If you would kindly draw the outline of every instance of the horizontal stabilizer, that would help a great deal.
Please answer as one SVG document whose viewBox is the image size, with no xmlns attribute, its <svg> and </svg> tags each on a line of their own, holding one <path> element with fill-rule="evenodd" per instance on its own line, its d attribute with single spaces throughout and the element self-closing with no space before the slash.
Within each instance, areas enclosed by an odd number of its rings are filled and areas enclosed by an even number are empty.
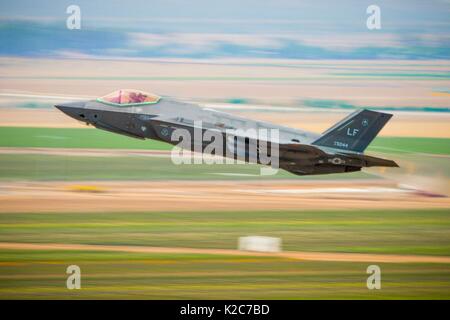
<svg viewBox="0 0 450 320">
<path fill-rule="evenodd" d="M 366 167 L 380 166 L 383 167 L 399 167 L 399 166 L 395 161 L 376 157 L 360 154 L 354 154 L 342 153 L 342 155 L 344 155 L 349 158 L 361 160 L 363 162 L 363 166 Z"/>
</svg>

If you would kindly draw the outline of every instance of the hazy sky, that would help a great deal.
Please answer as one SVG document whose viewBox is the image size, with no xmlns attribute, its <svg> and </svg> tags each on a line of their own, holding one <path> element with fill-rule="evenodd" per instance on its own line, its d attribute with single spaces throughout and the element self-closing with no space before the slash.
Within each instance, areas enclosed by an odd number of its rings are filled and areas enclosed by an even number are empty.
<svg viewBox="0 0 450 320">
<path fill-rule="evenodd" d="M 450 0 L 354 0 L 344 1 L 230 0 L 224 1 L 202 0 L 158 0 L 154 1 L 136 0 L 119 1 L 115 0 L 101 1 L 97 0 L 61 1 L 43 0 L 39 1 L 25 0 L 4 1 L 0 1 L 0 54 L 26 55 L 33 54 L 66 54 L 72 52 L 91 55 L 174 56 L 208 57 L 215 56 L 248 56 L 288 58 L 347 58 L 351 59 L 376 58 L 403 58 L 407 59 L 450 58 Z M 82 29 L 79 33 L 67 32 L 65 20 L 68 16 L 65 8 L 74 4 L 81 7 Z M 368 30 L 366 26 L 367 15 L 366 10 L 371 3 L 381 7 L 381 30 Z"/>
<path fill-rule="evenodd" d="M 227 26 L 231 28 L 233 24 L 240 23 L 243 32 L 247 31 L 258 31 L 257 26 L 271 26 L 273 32 L 277 32 L 280 25 L 290 25 L 293 31 L 298 28 L 319 29 L 343 29 L 365 27 L 366 9 L 370 4 L 375 4 L 381 7 L 383 28 L 418 30 L 432 28 L 436 31 L 450 29 L 450 0 L 397 0 L 377 1 L 373 0 L 327 1 L 320 0 L 304 1 L 270 0 L 230 0 L 224 1 L 202 0 L 129 0 L 125 1 L 111 0 L 104 1 L 94 0 L 58 0 L 15 0 L 13 1 L 1 1 L 0 10 L 2 17 L 16 18 L 20 17 L 50 19 L 62 19 L 66 17 L 65 9 L 72 4 L 79 5 L 82 11 L 83 18 L 94 24 L 108 22 L 113 25 L 117 22 L 127 21 L 127 24 L 137 26 L 143 21 L 154 19 L 178 20 L 179 22 L 204 23 L 205 27 L 221 25 L 223 31 L 227 31 Z M 148 25 L 140 26 L 147 29 Z"/>
</svg>

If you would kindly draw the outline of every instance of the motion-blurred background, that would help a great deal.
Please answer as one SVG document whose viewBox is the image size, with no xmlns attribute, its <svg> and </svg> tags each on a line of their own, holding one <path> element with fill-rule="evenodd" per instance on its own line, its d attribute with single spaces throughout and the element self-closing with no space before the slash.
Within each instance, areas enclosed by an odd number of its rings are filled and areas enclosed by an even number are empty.
<svg viewBox="0 0 450 320">
<path fill-rule="evenodd" d="M 450 2 L 445 0 L 421 1 L 174 1 L 18 1 L 0 3 L 0 298 L 144 298 L 255 298 L 274 299 L 327 298 L 449 298 L 450 288 L 450 32 Z M 300 177 L 281 171 L 275 176 L 260 176 L 257 165 L 173 165 L 170 159 L 171 146 L 153 141 L 140 141 L 84 126 L 53 108 L 57 102 L 95 98 L 121 88 L 133 88 L 198 103 L 213 109 L 318 132 L 322 132 L 355 109 L 368 108 L 395 114 L 366 152 L 398 161 L 400 168 L 320 176 Z M 236 250 L 238 238 L 253 235 L 282 238 L 283 254 L 258 254 Z M 366 267 L 377 263 L 382 269 L 382 290 L 366 289 Z M 66 267 L 75 264 L 82 268 L 82 290 L 66 289 Z M 370 4 L 380 7 L 381 29 L 370 30 L 366 24 Z M 67 8 L 73 4 L 80 8 L 80 29 L 67 28 Z"/>
</svg>

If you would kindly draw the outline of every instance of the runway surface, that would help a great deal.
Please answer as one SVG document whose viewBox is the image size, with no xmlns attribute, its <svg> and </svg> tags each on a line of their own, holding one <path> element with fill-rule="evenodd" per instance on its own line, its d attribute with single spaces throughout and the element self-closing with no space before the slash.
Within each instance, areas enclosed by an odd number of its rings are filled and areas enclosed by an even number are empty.
<svg viewBox="0 0 450 320">
<path fill-rule="evenodd" d="M 272 210 L 341 209 L 412 208 L 449 208 L 450 198 L 440 197 L 417 190 L 399 187 L 395 182 L 374 179 L 359 181 L 315 181 L 297 180 L 219 181 L 132 181 L 48 182 L 0 182 L 0 212 L 54 212 L 151 211 L 202 211 L 221 210 L 225 211 Z"/>
</svg>

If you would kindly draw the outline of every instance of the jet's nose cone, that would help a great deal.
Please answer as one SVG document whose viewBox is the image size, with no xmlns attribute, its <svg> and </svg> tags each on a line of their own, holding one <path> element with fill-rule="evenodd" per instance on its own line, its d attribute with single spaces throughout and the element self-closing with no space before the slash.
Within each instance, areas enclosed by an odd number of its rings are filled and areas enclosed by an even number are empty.
<svg viewBox="0 0 450 320">
<path fill-rule="evenodd" d="M 56 105 L 55 106 L 55 107 L 69 116 L 81 121 L 85 121 L 85 117 L 84 112 L 85 102 L 69 102 Z"/>
</svg>

